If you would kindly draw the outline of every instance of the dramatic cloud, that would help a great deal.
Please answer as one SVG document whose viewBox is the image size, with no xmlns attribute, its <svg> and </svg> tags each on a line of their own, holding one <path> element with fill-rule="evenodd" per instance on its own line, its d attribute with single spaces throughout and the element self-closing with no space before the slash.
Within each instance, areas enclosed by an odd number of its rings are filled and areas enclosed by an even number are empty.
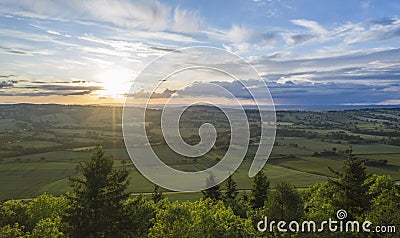
<svg viewBox="0 0 400 238">
<path fill-rule="evenodd" d="M 144 67 L 158 57 L 180 48 L 201 45 L 224 48 L 240 55 L 253 65 L 268 84 L 277 103 L 331 103 L 335 101 L 346 104 L 357 103 L 392 103 L 399 101 L 400 61 L 400 23 L 395 2 L 378 4 L 371 2 L 348 4 L 346 11 L 338 11 L 340 3 L 321 4 L 313 8 L 312 4 L 273 0 L 235 1 L 228 4 L 216 2 L 205 4 L 201 2 L 174 2 L 138 0 L 82 0 L 60 1 L 49 0 L 35 1 L 24 0 L 18 1 L 5 0 L 0 2 L 0 59 L 3 65 L 0 80 L 0 96 L 34 96 L 73 95 L 78 96 L 89 95 L 93 98 L 120 97 L 126 93 L 133 77 L 142 71 Z M 220 91 L 199 84 L 186 86 L 180 81 L 167 90 L 153 94 L 153 98 L 167 98 L 172 95 L 223 96 Z M 238 82 L 224 82 L 210 74 L 187 77 L 195 81 L 212 81 L 230 91 L 238 98 L 248 100 L 249 95 Z M 242 68 L 233 62 L 226 62 L 216 65 L 242 73 Z M 261 83 L 239 75 L 259 93 L 263 91 Z M 145 91 L 127 96 L 140 97 L 149 96 Z M 12 77 L 18 75 L 17 81 Z"/>
<path fill-rule="evenodd" d="M 280 104 L 330 105 L 339 104 L 363 104 L 361 103 L 376 104 L 385 101 L 393 101 L 400 100 L 398 94 L 399 84 L 384 84 L 380 85 L 349 83 L 345 82 L 341 83 L 327 82 L 300 82 L 286 81 L 283 83 L 269 82 L 268 86 L 275 103 Z M 208 84 L 197 83 L 177 92 L 177 95 L 188 97 L 224 97 L 225 94 L 215 88 L 211 88 Z M 252 96 L 248 92 L 238 81 L 233 82 L 212 82 L 226 89 L 239 99 L 252 100 Z M 264 95 L 265 99 L 269 99 L 265 90 L 264 82 L 256 80 L 249 80 L 246 82 L 253 86 L 251 88 L 257 96 Z"/>
</svg>

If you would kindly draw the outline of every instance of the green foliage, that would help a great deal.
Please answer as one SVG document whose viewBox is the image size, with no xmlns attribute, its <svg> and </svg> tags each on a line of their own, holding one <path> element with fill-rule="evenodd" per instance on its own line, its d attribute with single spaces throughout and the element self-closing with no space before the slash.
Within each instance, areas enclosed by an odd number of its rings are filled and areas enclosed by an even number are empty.
<svg viewBox="0 0 400 238">
<path fill-rule="evenodd" d="M 33 226 L 43 220 L 56 221 L 60 220 L 60 217 L 65 216 L 65 212 L 68 208 L 69 204 L 67 199 L 65 196 L 55 197 L 51 195 L 45 193 L 40 196 L 36 198 L 29 202 L 27 206 L 26 212 L 26 216 L 29 220 L 30 226 Z"/>
<path fill-rule="evenodd" d="M 26 215 L 27 205 L 21 201 L 17 200 L 9 200 L 0 204 L 0 227 L 7 226 L 5 225 L 22 224 L 27 224 L 26 219 Z"/>
<path fill-rule="evenodd" d="M 303 201 L 299 193 L 294 186 L 284 181 L 277 184 L 275 192 L 271 192 L 268 200 L 266 204 L 266 213 L 270 219 L 275 220 L 283 220 L 289 222 L 293 220 L 300 220 L 303 216 L 303 210 L 304 208 Z"/>
<path fill-rule="evenodd" d="M 0 228 L 0 238 L 23 238 L 24 236 L 24 231 L 23 233 L 24 228 L 25 227 L 21 226 L 17 223 L 16 223 L 11 226 L 9 224 Z"/>
<path fill-rule="evenodd" d="M 226 189 L 224 193 L 223 194 L 223 199 L 225 202 L 229 202 L 235 200 L 238 194 L 236 182 L 233 179 L 232 175 L 231 175 L 227 178 L 226 183 Z"/>
<path fill-rule="evenodd" d="M 329 183 L 335 188 L 335 192 L 333 195 L 333 204 L 336 210 L 345 209 L 348 213 L 348 219 L 354 219 L 360 216 L 363 212 L 367 210 L 369 206 L 369 197 L 367 196 L 368 186 L 365 181 L 368 177 L 363 162 L 353 155 L 351 147 L 345 152 L 346 157 L 342 171 L 343 172 L 339 172 L 332 169 L 332 171 L 336 177 L 333 179 L 329 179 Z"/>
<path fill-rule="evenodd" d="M 269 181 L 262 171 L 260 171 L 254 178 L 252 191 L 251 192 L 251 197 L 250 202 L 252 207 L 255 208 L 259 208 L 263 207 L 266 200 L 267 200 L 268 192 L 270 186 L 270 182 Z"/>
<path fill-rule="evenodd" d="M 155 203 L 151 200 L 146 200 L 146 197 L 143 195 L 138 195 L 140 196 L 131 197 L 126 200 L 123 205 L 123 209 L 122 211 L 123 215 L 123 219 L 121 220 L 124 237 L 147 237 L 148 232 L 149 228 L 153 226 L 153 221 L 155 217 L 156 211 L 156 207 Z"/>
<path fill-rule="evenodd" d="M 118 233 L 121 217 L 122 204 L 128 195 L 125 191 L 128 184 L 128 173 L 125 168 L 116 170 L 112 170 L 113 164 L 113 158 L 106 157 L 102 148 L 96 147 L 89 161 L 80 164 L 80 168 L 83 173 L 83 177 L 79 177 L 71 178 L 73 191 L 69 198 L 71 206 L 67 218 L 72 229 L 73 236 L 83 236 L 87 237 L 96 236 L 107 236 Z"/>
<path fill-rule="evenodd" d="M 241 218 L 235 215 L 231 209 L 224 206 L 225 205 L 221 202 L 214 203 L 211 199 L 196 201 L 197 202 L 169 203 L 164 209 L 160 209 L 157 213 L 154 226 L 150 228 L 149 237 L 161 237 L 165 238 L 170 237 L 244 237 L 253 237 L 255 231 L 249 220 Z"/>
<path fill-rule="evenodd" d="M 335 188 L 331 184 L 327 182 L 318 183 L 308 188 L 305 192 L 303 200 L 305 201 L 305 211 L 307 215 L 307 219 L 310 220 L 319 221 L 326 220 L 330 217 L 336 212 L 333 203 L 333 197 L 335 192 Z"/>
<path fill-rule="evenodd" d="M 371 184 L 368 193 L 372 198 L 371 203 L 371 207 L 366 215 L 366 219 L 370 221 L 374 224 L 396 225 L 398 228 L 400 224 L 400 189 L 398 185 L 396 185 L 394 180 L 388 176 L 373 175 L 367 179 L 366 184 Z"/>
<path fill-rule="evenodd" d="M 240 198 L 235 200 L 229 201 L 226 203 L 232 210 L 234 213 L 236 215 L 242 218 L 246 218 L 248 217 L 247 212 L 252 209 L 250 204 L 249 201 L 244 198 Z"/>
<path fill-rule="evenodd" d="M 55 218 L 46 218 L 39 221 L 35 226 L 32 231 L 32 235 L 28 237 L 37 238 L 56 238 L 65 237 L 63 233 L 64 232 L 59 231 L 61 230 L 61 220 L 60 216 Z"/>
</svg>

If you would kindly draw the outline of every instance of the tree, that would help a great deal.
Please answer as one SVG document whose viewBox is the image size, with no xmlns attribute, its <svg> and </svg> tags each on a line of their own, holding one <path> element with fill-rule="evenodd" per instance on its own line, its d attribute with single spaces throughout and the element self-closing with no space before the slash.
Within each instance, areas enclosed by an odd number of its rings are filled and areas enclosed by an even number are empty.
<svg viewBox="0 0 400 238">
<path fill-rule="evenodd" d="M 10 200 L 4 202 L 0 204 L 0 227 L 7 226 L 5 225 L 14 224 L 25 225 L 28 223 L 26 217 L 27 204 L 26 204 L 19 200 Z"/>
<path fill-rule="evenodd" d="M 60 231 L 61 223 L 61 219 L 62 218 L 58 217 L 53 219 L 49 218 L 43 219 L 38 222 L 35 226 L 32 231 L 32 235 L 27 237 L 36 238 L 52 238 L 65 237 L 63 233 L 63 232 Z"/>
<path fill-rule="evenodd" d="M 12 225 L 14 226 L 9 225 L 9 224 L 0 228 L 0 238 L 17 238 L 24 237 L 24 230 L 23 232 L 24 226 L 21 226 L 17 223 L 16 223 Z"/>
<path fill-rule="evenodd" d="M 67 218 L 72 229 L 72 236 L 83 237 L 89 237 L 108 236 L 118 234 L 120 222 L 122 218 L 122 203 L 129 196 L 125 191 L 128 185 L 128 173 L 125 167 L 121 169 L 112 170 L 114 160 L 110 157 L 105 156 L 104 150 L 100 147 L 96 147 L 90 159 L 80 164 L 80 170 L 83 174 L 83 177 L 74 177 L 69 179 L 72 183 L 73 193 L 68 196 L 71 206 Z"/>
<path fill-rule="evenodd" d="M 335 191 L 333 202 L 334 207 L 338 210 L 342 209 L 346 210 L 349 215 L 347 219 L 354 219 L 368 209 L 369 205 L 369 199 L 367 195 L 368 188 L 368 184 L 363 183 L 368 177 L 363 162 L 353 155 L 351 147 L 345 151 L 345 158 L 342 173 L 329 168 L 334 174 L 336 178 L 329 179 L 329 183 L 335 187 Z"/>
<path fill-rule="evenodd" d="M 227 206 L 231 208 L 235 215 L 239 216 L 242 218 L 246 218 L 247 216 L 247 212 L 250 208 L 249 202 L 248 201 L 247 196 L 245 193 L 241 199 L 237 199 L 238 192 L 236 183 L 233 179 L 232 175 L 227 178 L 226 183 L 226 189 L 223 194 L 222 197 L 225 204 Z"/>
<path fill-rule="evenodd" d="M 40 196 L 36 198 L 29 202 L 26 212 L 26 216 L 29 221 L 30 227 L 33 227 L 42 220 L 47 219 L 54 221 L 59 219 L 63 216 L 65 216 L 65 212 L 68 207 L 68 201 L 65 196 L 55 197 L 51 195 L 45 193 Z"/>
<path fill-rule="evenodd" d="M 202 190 L 202 191 L 204 198 L 209 198 L 213 200 L 213 201 L 217 201 L 222 199 L 222 195 L 221 190 L 219 185 L 217 184 L 205 190 Z M 215 184 L 215 178 L 213 174 L 210 174 L 210 177 L 207 179 L 206 184 L 207 186 Z"/>
<path fill-rule="evenodd" d="M 122 229 L 124 232 L 123 237 L 147 237 L 148 235 L 149 228 L 153 226 L 156 212 L 156 207 L 155 203 L 151 200 L 147 200 L 144 195 L 140 195 L 131 197 L 126 200 L 123 205 L 123 218 L 121 221 L 122 225 Z M 159 205 L 162 201 L 158 203 Z"/>
<path fill-rule="evenodd" d="M 268 191 L 270 184 L 269 180 L 267 178 L 261 170 L 254 178 L 252 192 L 251 190 L 251 195 L 250 202 L 252 207 L 255 208 L 259 208 L 263 207 L 268 195 Z"/>
<path fill-rule="evenodd" d="M 283 220 L 288 222 L 293 220 L 297 220 L 297 221 L 301 219 L 303 214 L 303 202 L 299 193 L 294 186 L 287 182 L 284 181 L 277 184 L 276 190 L 270 196 L 267 202 L 266 207 L 267 213 L 269 217 L 273 220 Z"/>
<path fill-rule="evenodd" d="M 158 209 L 154 226 L 150 228 L 148 237 L 161 237 L 165 238 L 172 237 L 189 237 L 193 238 L 202 237 L 255 237 L 255 232 L 250 220 L 241 218 L 235 215 L 234 214 L 231 209 L 225 207 L 222 201 L 216 202 L 209 199 L 203 199 L 195 202 L 185 202 L 181 203 L 177 202 L 166 204 L 166 207 Z"/>
<path fill-rule="evenodd" d="M 375 225 L 383 224 L 388 225 L 395 225 L 397 228 L 400 224 L 400 188 L 390 176 L 386 175 L 380 176 L 375 174 L 366 180 L 366 184 L 370 185 L 368 193 L 371 197 L 371 207 L 369 211 L 366 215 L 366 219 L 370 221 Z"/>
<path fill-rule="evenodd" d="M 306 189 L 304 196 L 305 206 L 305 211 L 307 215 L 307 219 L 315 221 L 321 221 L 329 219 L 336 212 L 332 201 L 334 197 L 335 189 L 330 183 L 326 182 L 318 183 L 313 185 Z"/>
<path fill-rule="evenodd" d="M 163 199 L 163 195 L 161 191 L 159 191 L 159 188 L 161 188 L 157 185 L 155 185 L 154 188 L 154 190 L 152 194 L 152 198 L 154 202 L 154 203 L 158 203 L 159 201 Z"/>
<path fill-rule="evenodd" d="M 226 189 L 223 195 L 223 197 L 224 201 L 229 203 L 235 200 L 238 194 L 236 182 L 233 179 L 231 174 L 227 179 L 226 182 Z"/>
</svg>

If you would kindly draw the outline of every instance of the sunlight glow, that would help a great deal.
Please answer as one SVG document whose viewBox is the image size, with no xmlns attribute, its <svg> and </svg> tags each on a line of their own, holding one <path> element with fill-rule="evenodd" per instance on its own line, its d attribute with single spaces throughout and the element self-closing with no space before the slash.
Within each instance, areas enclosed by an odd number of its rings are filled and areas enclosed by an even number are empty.
<svg viewBox="0 0 400 238">
<path fill-rule="evenodd" d="M 133 76 L 132 72 L 126 69 L 122 68 L 118 68 L 114 69 L 110 69 L 101 72 L 96 75 L 96 79 L 97 79 L 104 89 L 100 91 L 97 92 L 101 94 L 101 95 L 115 97 L 121 97 L 129 91 L 130 83 Z"/>
</svg>

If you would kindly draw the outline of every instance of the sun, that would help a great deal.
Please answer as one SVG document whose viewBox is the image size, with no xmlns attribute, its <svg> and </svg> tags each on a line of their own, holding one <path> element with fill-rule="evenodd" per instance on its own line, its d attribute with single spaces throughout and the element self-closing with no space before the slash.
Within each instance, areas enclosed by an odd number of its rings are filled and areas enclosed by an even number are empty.
<svg viewBox="0 0 400 238">
<path fill-rule="evenodd" d="M 121 68 L 117 68 L 115 69 L 109 69 L 101 72 L 96 75 L 97 80 L 103 88 L 103 90 L 98 91 L 101 95 L 106 96 L 117 97 L 121 97 L 129 91 L 130 83 L 131 80 L 133 75 L 132 72 L 126 69 Z"/>
</svg>

